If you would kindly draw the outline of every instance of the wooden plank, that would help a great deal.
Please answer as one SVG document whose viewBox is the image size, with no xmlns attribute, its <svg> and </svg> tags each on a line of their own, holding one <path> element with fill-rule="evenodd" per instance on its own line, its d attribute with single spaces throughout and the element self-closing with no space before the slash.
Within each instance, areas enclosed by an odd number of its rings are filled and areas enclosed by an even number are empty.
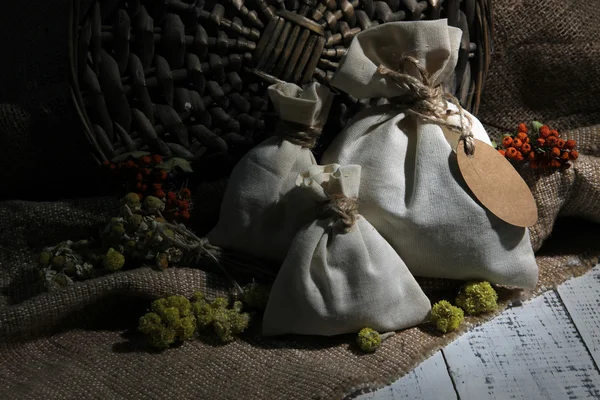
<svg viewBox="0 0 600 400">
<path fill-rule="evenodd" d="M 598 306 L 600 305 L 600 264 L 593 269 L 593 270 L 581 277 L 570 280 L 558 287 L 558 291 L 559 295 L 571 317 L 594 360 L 597 367 L 600 366 L 600 310 Z"/>
<path fill-rule="evenodd" d="M 397 400 L 404 399 L 408 400 L 419 399 L 453 400 L 457 399 L 446 365 L 441 352 L 437 352 L 414 370 L 391 385 L 387 387 L 374 392 L 362 395 L 356 398 L 362 400 Z"/>
<path fill-rule="evenodd" d="M 552 291 L 524 304 L 524 306 L 507 310 L 493 321 L 476 328 L 463 336 L 443 350 L 454 383 L 461 399 L 571 399 L 600 398 L 600 375 L 583 342 L 556 292 Z"/>
</svg>

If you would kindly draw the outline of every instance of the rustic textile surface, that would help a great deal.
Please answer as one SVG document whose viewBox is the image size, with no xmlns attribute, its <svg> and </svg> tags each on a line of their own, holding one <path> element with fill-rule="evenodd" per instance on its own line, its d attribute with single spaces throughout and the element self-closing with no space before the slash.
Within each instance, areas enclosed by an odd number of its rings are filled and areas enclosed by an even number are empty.
<svg viewBox="0 0 600 400">
<path fill-rule="evenodd" d="M 145 269 L 123 272 L 81 283 L 53 293 L 42 293 L 37 281 L 35 262 L 41 247 L 63 240 L 85 238 L 95 234 L 104 221 L 117 212 L 116 198 L 91 198 L 56 202 L 7 201 L 0 203 L 0 399 L 74 398 L 148 398 L 275 399 L 336 398 L 391 383 L 461 333 L 438 337 L 429 327 L 408 329 L 387 340 L 376 354 L 364 356 L 349 347 L 352 337 L 321 339 L 294 337 L 262 340 L 251 332 L 240 340 L 223 346 L 198 339 L 161 353 L 146 352 L 133 328 L 152 298 L 176 293 L 187 295 L 200 288 L 212 296 L 223 292 L 225 280 L 191 268 L 175 268 L 162 272 Z M 600 20 L 600 9 L 582 0 L 549 2 L 496 0 L 494 6 L 496 21 L 496 48 L 479 118 L 484 122 L 511 129 L 519 122 L 537 119 L 548 123 L 578 140 L 582 157 L 568 174 L 542 177 L 533 189 L 540 199 L 540 221 L 533 231 L 535 248 L 553 232 L 536 258 L 540 267 L 540 285 L 531 293 L 500 291 L 504 306 L 515 296 L 527 298 L 582 273 L 599 261 L 600 233 L 596 227 L 583 224 L 561 225 L 552 230 L 557 215 L 595 219 L 599 202 L 595 201 L 599 186 L 600 102 L 594 94 L 600 90 L 599 48 L 594 44 L 600 29 L 594 21 Z M 458 289 L 455 281 L 419 280 L 433 301 Z M 18 95 L 17 84 L 0 81 L 12 97 Z M 32 139 L 20 136 L 27 128 L 14 135 L 25 143 Z M 493 317 L 468 320 L 476 324 Z M 15 126 L 13 122 L 0 120 L 0 125 Z M 13 152 L 20 151 L 15 141 Z M 499 134 L 503 129 L 490 129 Z"/>
</svg>

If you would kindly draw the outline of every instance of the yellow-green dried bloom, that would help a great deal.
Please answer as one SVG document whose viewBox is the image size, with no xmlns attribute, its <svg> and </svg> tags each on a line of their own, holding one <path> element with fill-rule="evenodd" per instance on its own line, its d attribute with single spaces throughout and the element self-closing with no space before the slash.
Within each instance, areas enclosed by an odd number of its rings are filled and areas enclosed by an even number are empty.
<svg viewBox="0 0 600 400">
<path fill-rule="evenodd" d="M 56 256 L 52 258 L 51 263 L 53 269 L 58 270 L 62 269 L 64 267 L 66 260 L 64 256 L 60 255 L 61 256 Z"/>
<path fill-rule="evenodd" d="M 41 253 L 39 259 L 39 264 L 43 266 L 48 266 L 51 260 L 52 256 L 52 254 L 44 251 L 44 252 Z"/>
<path fill-rule="evenodd" d="M 151 312 L 140 318 L 138 329 L 148 337 L 149 343 L 152 347 L 159 348 L 167 348 L 177 340 L 182 341 L 188 340 L 192 338 L 196 330 L 196 321 L 192 311 L 191 303 L 184 296 L 170 296 L 170 297 L 159 299 L 153 302 L 151 306 Z"/>
<path fill-rule="evenodd" d="M 144 202 L 144 206 L 147 212 L 151 214 L 155 214 L 159 211 L 163 211 L 165 207 L 165 203 L 160 199 L 156 197 L 152 196 L 149 196 L 145 198 Z"/>
<path fill-rule="evenodd" d="M 436 329 L 441 332 L 445 333 L 453 331 L 457 329 L 464 319 L 464 313 L 462 309 L 454 306 L 446 300 L 442 300 L 432 306 L 431 316 L 433 321 L 436 325 Z"/>
<path fill-rule="evenodd" d="M 143 216 L 139 214 L 132 214 L 125 217 L 125 219 L 128 224 L 128 228 L 132 231 L 133 231 L 137 230 L 140 225 L 143 221 Z"/>
<path fill-rule="evenodd" d="M 120 269 L 124 266 L 125 262 L 125 257 L 121 253 L 117 251 L 113 248 L 109 248 L 109 249 L 104 258 L 103 264 L 105 268 L 111 271 L 116 271 Z"/>
<path fill-rule="evenodd" d="M 470 282 L 462 286 L 459 294 L 456 299 L 456 304 L 465 311 L 468 315 L 475 315 L 496 310 L 498 307 L 497 302 L 498 296 L 496 292 L 489 282 L 483 281 L 481 282 Z"/>
<path fill-rule="evenodd" d="M 232 308 L 228 308 L 228 301 L 224 298 L 217 298 L 211 303 L 207 302 L 202 293 L 198 292 L 193 297 L 193 310 L 196 317 L 196 322 L 199 330 L 205 330 L 212 328 L 219 338 L 224 343 L 233 341 L 237 335 L 244 331 L 248 326 L 250 318 L 249 314 L 241 312 L 243 305 L 239 300 L 233 304 Z"/>
<path fill-rule="evenodd" d="M 121 204 L 124 206 L 128 206 L 131 211 L 134 212 L 139 211 L 141 207 L 140 199 L 138 195 L 135 193 L 128 193 L 128 194 L 124 196 L 121 200 Z"/>
<path fill-rule="evenodd" d="M 250 309 L 254 309 L 264 311 L 266 307 L 268 301 L 270 290 L 270 286 L 253 282 L 245 286 L 243 295 L 242 300 L 246 306 Z"/>
<path fill-rule="evenodd" d="M 374 352 L 381 346 L 382 340 L 381 335 L 376 331 L 370 328 L 362 328 L 358 334 L 356 341 L 358 346 L 363 352 L 370 353 Z"/>
</svg>

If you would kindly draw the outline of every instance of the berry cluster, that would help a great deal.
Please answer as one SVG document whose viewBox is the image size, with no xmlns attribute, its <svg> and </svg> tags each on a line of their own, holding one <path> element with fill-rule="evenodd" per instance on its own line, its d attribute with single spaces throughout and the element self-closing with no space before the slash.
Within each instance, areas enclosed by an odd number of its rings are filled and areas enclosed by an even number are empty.
<svg viewBox="0 0 600 400">
<path fill-rule="evenodd" d="M 185 187 L 177 189 L 176 177 L 175 171 L 169 172 L 163 168 L 163 157 L 159 155 L 144 155 L 136 158 L 129 157 L 125 160 L 116 163 L 105 161 L 103 165 L 106 170 L 110 172 L 112 180 L 116 178 L 122 191 L 136 193 L 141 201 L 148 196 L 153 196 L 163 200 L 166 204 L 164 211 L 165 218 L 172 222 L 186 223 L 190 220 L 191 200 L 191 191 Z"/>
<path fill-rule="evenodd" d="M 570 161 L 576 160 L 579 155 L 575 149 L 576 143 L 574 139 L 565 140 L 561 138 L 557 130 L 554 130 L 549 127 L 538 122 L 534 121 L 529 128 L 524 122 L 519 125 L 517 134 L 505 134 L 502 139 L 502 144 L 497 147 L 499 153 L 511 160 L 518 162 L 528 162 L 532 169 L 568 169 L 571 165 Z"/>
</svg>

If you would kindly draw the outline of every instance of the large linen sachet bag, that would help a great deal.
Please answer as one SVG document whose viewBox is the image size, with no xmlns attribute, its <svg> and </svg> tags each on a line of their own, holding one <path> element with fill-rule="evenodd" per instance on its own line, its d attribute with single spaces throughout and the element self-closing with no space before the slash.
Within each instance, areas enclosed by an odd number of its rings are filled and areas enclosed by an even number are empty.
<svg viewBox="0 0 600 400">
<path fill-rule="evenodd" d="M 293 237 L 300 228 L 314 218 L 314 203 L 307 194 L 296 188 L 295 181 L 298 174 L 316 163 L 311 151 L 326 121 L 333 97 L 329 89 L 317 83 L 310 84 L 303 89 L 291 83 L 279 83 L 269 87 L 268 92 L 275 110 L 283 123 L 279 125 L 275 136 L 268 138 L 245 155 L 236 166 L 231 174 L 221 207 L 218 224 L 208 235 L 209 242 L 222 248 L 241 252 L 268 260 L 280 262 L 284 259 Z"/>
<path fill-rule="evenodd" d="M 357 98 L 386 97 L 391 104 L 367 109 L 360 113 L 336 139 L 324 154 L 322 163 L 358 164 L 362 166 L 361 195 L 361 213 L 393 247 L 415 276 L 457 279 L 484 279 L 492 283 L 532 289 L 537 283 L 538 271 L 527 229 L 509 224 L 496 217 L 478 202 L 466 184 L 458 168 L 455 150 L 459 136 L 473 150 L 474 143 L 483 146 L 491 145 L 489 138 L 479 121 L 460 107 L 455 99 L 443 93 L 442 85 L 450 78 L 457 61 L 461 30 L 448 26 L 446 20 L 388 23 L 356 35 L 331 84 Z"/>
<path fill-rule="evenodd" d="M 358 198 L 361 175 L 361 167 L 356 165 L 329 165 L 313 167 L 298 177 L 298 187 L 314 196 L 313 206 L 322 208 L 321 217 L 304 226 L 297 234 L 271 290 L 263 321 L 263 335 L 294 334 L 321 335 L 326 336 L 357 332 L 366 326 L 382 332 L 398 330 L 419 324 L 425 320 L 431 308 L 430 302 L 398 255 L 369 222 L 358 214 Z"/>
</svg>

